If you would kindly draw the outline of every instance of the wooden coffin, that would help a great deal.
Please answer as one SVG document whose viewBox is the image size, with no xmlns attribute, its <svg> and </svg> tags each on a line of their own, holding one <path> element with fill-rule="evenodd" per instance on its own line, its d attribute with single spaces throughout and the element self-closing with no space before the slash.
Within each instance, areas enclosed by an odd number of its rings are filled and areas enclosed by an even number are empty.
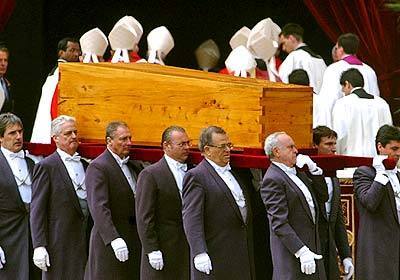
<svg viewBox="0 0 400 280">
<path fill-rule="evenodd" d="M 196 145 L 201 128 L 217 124 L 225 129 L 236 147 L 262 147 L 266 135 L 276 131 L 285 131 L 292 136 L 299 147 L 310 147 L 312 143 L 312 88 L 270 82 L 257 79 L 233 77 L 231 76 L 194 70 L 150 64 L 120 64 L 102 63 L 97 64 L 63 63 L 59 65 L 61 72 L 59 102 L 59 114 L 67 114 L 77 118 L 80 137 L 84 141 L 104 142 L 106 124 L 114 120 L 122 120 L 128 123 L 133 135 L 133 143 L 143 145 L 159 145 L 162 132 L 169 125 L 179 125 L 185 128 Z"/>
</svg>

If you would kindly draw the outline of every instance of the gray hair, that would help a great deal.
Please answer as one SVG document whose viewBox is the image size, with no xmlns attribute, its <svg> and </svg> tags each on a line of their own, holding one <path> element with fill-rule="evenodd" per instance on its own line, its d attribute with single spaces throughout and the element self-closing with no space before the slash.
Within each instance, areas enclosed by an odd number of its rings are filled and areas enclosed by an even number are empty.
<svg viewBox="0 0 400 280">
<path fill-rule="evenodd" d="M 282 131 L 280 132 L 276 132 L 271 134 L 266 137 L 264 145 L 264 149 L 265 153 L 269 158 L 273 158 L 274 157 L 273 150 L 274 148 L 279 146 L 278 136 L 282 135 L 287 133 Z"/>
<path fill-rule="evenodd" d="M 174 126 L 170 126 L 165 129 L 162 134 L 161 145 L 162 146 L 164 142 L 167 142 L 171 140 L 171 136 L 174 131 L 180 132 L 182 133 L 186 133 L 185 129 L 183 127 L 172 125 Z"/>
<path fill-rule="evenodd" d="M 106 133 L 105 137 L 107 142 L 107 138 L 110 137 L 112 140 L 114 137 L 115 131 L 120 127 L 124 127 L 128 128 L 128 124 L 122 121 L 113 121 L 109 123 L 106 128 Z"/>
<path fill-rule="evenodd" d="M 206 145 L 213 144 L 212 141 L 212 136 L 214 133 L 217 134 L 226 134 L 226 133 L 223 128 L 216 126 L 209 126 L 209 127 L 202 129 L 199 139 L 199 141 L 198 146 L 200 151 L 203 152 Z"/>
<path fill-rule="evenodd" d="M 51 122 L 51 137 L 59 135 L 62 132 L 61 127 L 64 123 L 69 122 L 76 122 L 76 120 L 74 117 L 66 115 L 60 115 Z"/>
<path fill-rule="evenodd" d="M 17 116 L 11 113 L 4 113 L 0 115 L 0 137 L 3 137 L 7 127 L 18 124 L 23 128 L 23 125 L 21 119 Z"/>
</svg>

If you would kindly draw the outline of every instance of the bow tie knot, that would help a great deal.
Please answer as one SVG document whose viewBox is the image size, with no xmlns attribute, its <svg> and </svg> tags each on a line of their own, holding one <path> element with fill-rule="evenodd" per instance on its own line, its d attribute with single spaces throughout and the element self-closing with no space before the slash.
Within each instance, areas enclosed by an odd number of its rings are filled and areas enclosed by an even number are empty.
<svg viewBox="0 0 400 280">
<path fill-rule="evenodd" d="M 121 159 L 121 165 L 127 164 L 127 163 L 129 160 L 129 156 L 128 156 L 123 159 Z"/>
<path fill-rule="evenodd" d="M 75 154 L 71 156 L 67 156 L 65 159 L 66 161 L 70 161 L 79 162 L 81 160 L 81 156 L 79 156 L 76 152 Z"/>
<path fill-rule="evenodd" d="M 296 173 L 296 168 L 294 167 L 289 168 L 289 166 L 286 170 L 287 173 L 294 175 L 296 175 L 297 171 Z"/>
<path fill-rule="evenodd" d="M 187 164 L 183 163 L 179 163 L 178 161 L 177 166 L 177 167 L 180 171 L 181 170 L 185 172 L 187 171 Z"/>
<path fill-rule="evenodd" d="M 223 173 L 227 172 L 231 170 L 231 169 L 229 162 L 226 166 L 222 167 L 219 168 L 220 172 Z"/>
<path fill-rule="evenodd" d="M 20 151 L 16 153 L 10 153 L 10 158 L 13 159 L 17 158 L 24 159 L 25 155 L 23 150 Z"/>
</svg>

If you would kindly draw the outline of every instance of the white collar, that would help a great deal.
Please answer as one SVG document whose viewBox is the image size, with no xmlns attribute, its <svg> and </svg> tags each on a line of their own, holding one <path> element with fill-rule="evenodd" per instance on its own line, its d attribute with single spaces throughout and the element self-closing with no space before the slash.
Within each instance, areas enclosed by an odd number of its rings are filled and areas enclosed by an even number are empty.
<svg viewBox="0 0 400 280">
<path fill-rule="evenodd" d="M 297 174 L 296 169 L 295 167 L 290 167 L 283 163 L 274 161 L 272 160 L 271 162 L 274 164 L 286 173 L 290 174 L 295 175 Z"/>
<path fill-rule="evenodd" d="M 25 154 L 23 150 L 21 149 L 19 152 L 15 153 L 7 149 L 2 146 L 1 145 L 1 150 L 5 157 L 10 159 L 11 158 L 11 154 L 18 154 L 18 153 L 24 156 L 22 157 L 25 157 Z"/>
<path fill-rule="evenodd" d="M 307 45 L 303 42 L 301 43 L 299 43 L 297 47 L 296 46 L 295 50 L 301 47 L 305 46 Z"/>
<path fill-rule="evenodd" d="M 107 147 L 108 151 L 110 152 L 117 162 L 120 167 L 122 167 L 122 165 L 127 163 L 130 157 L 128 156 L 123 159 L 121 159 L 119 155 L 115 154 L 111 149 Z"/>
<path fill-rule="evenodd" d="M 177 169 L 181 169 L 185 171 L 187 171 L 187 165 L 186 163 L 182 163 L 172 158 L 166 154 L 164 152 L 164 157 L 169 165 L 176 167 Z"/>
<path fill-rule="evenodd" d="M 69 158 L 74 156 L 76 156 L 80 155 L 76 152 L 72 155 L 71 155 L 64 151 L 59 148 L 56 149 L 57 152 L 60 156 L 63 162 L 64 160 L 65 162 L 66 158 Z"/>
<path fill-rule="evenodd" d="M 354 87 L 351 91 L 350 93 L 353 93 L 355 90 L 362 89 L 362 87 Z"/>
<path fill-rule="evenodd" d="M 217 172 L 221 173 L 225 173 L 227 171 L 231 170 L 230 164 L 229 163 L 225 166 L 222 167 L 217 164 L 211 160 L 207 158 L 205 158 Z"/>
</svg>

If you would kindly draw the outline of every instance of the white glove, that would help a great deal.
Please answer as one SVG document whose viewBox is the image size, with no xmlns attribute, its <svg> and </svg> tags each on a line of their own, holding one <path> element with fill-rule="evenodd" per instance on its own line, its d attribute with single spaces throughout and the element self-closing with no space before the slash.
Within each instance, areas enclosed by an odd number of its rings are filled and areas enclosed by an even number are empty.
<svg viewBox="0 0 400 280">
<path fill-rule="evenodd" d="M 386 169 L 383 163 L 383 159 L 384 160 L 389 156 L 385 155 L 377 155 L 373 158 L 373 162 L 372 164 L 376 171 L 376 175 L 374 179 L 376 181 L 382 184 L 382 185 L 386 185 L 387 184 L 389 180 L 388 175 L 386 171 Z"/>
<path fill-rule="evenodd" d="M 305 165 L 307 165 L 310 172 L 312 173 L 316 171 L 317 171 L 318 167 L 316 163 L 313 161 L 312 160 L 309 156 L 301 154 L 298 154 L 296 160 L 296 166 L 300 168 L 301 168 Z"/>
<path fill-rule="evenodd" d="M 1 246 L 0 247 L 0 269 L 2 269 L 4 264 L 6 263 L 5 254 Z"/>
<path fill-rule="evenodd" d="M 343 260 L 343 264 L 345 275 L 344 279 L 347 280 L 351 279 L 354 273 L 354 266 L 352 262 L 352 258 L 348 257 Z"/>
<path fill-rule="evenodd" d="M 163 260 L 162 252 L 158 250 L 159 251 L 153 251 L 150 253 L 148 255 L 150 265 L 156 270 L 162 270 L 164 265 Z"/>
<path fill-rule="evenodd" d="M 207 253 L 202 253 L 195 256 L 194 261 L 194 265 L 197 270 L 204 273 L 209 274 L 212 269 L 212 266 L 211 261 Z"/>
<path fill-rule="evenodd" d="M 389 156 L 385 155 L 377 155 L 373 158 L 373 162 L 372 164 L 376 171 L 379 172 L 385 172 L 386 170 L 385 166 L 383 164 L 383 160 L 384 160 Z"/>
<path fill-rule="evenodd" d="M 50 260 L 49 255 L 45 247 L 38 247 L 34 249 L 33 257 L 33 261 L 35 265 L 39 268 L 44 271 L 47 271 L 47 267 L 50 267 Z"/>
<path fill-rule="evenodd" d="M 316 272 L 316 265 L 315 260 L 318 259 L 316 260 L 322 259 L 322 255 L 315 254 L 306 247 L 300 254 L 299 256 L 300 260 L 301 268 L 302 273 L 304 273 L 308 275 Z"/>
<path fill-rule="evenodd" d="M 116 257 L 120 262 L 124 262 L 128 260 L 129 256 L 129 252 L 127 246 L 127 245 L 123 239 L 121 238 L 117 238 L 112 241 L 111 240 L 111 245 L 114 251 Z"/>
</svg>

